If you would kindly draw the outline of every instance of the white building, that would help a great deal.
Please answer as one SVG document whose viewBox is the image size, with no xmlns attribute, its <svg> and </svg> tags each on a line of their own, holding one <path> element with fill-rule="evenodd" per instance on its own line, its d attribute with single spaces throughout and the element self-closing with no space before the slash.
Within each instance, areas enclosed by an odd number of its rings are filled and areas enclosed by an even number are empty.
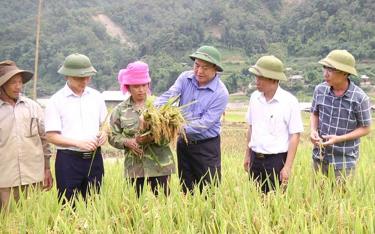
<svg viewBox="0 0 375 234">
<path fill-rule="evenodd" d="M 125 95 L 120 91 L 103 91 L 102 94 L 104 98 L 107 108 L 114 107 L 118 104 L 122 102 L 123 100 L 127 99 L 130 95 L 131 94 L 127 93 Z"/>
</svg>

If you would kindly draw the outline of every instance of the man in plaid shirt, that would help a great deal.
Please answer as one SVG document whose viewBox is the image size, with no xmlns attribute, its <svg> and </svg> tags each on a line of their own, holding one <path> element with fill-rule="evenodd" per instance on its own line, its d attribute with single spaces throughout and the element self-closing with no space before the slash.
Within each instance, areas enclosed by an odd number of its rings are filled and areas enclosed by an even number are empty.
<svg viewBox="0 0 375 234">
<path fill-rule="evenodd" d="M 339 179 L 349 175 L 354 171 L 359 154 L 359 138 L 366 135 L 370 132 L 371 117 L 369 97 L 364 92 L 349 79 L 350 74 L 357 76 L 357 72 L 355 68 L 355 59 L 347 50 L 333 50 L 323 59 L 318 62 L 323 65 L 323 70 L 324 82 L 320 84 L 316 87 L 314 92 L 310 118 L 311 126 L 311 133 L 310 137 L 311 141 L 314 145 L 313 152 L 314 171 L 321 171 L 323 174 L 328 175 L 329 168 L 332 167 L 335 177 Z"/>
</svg>

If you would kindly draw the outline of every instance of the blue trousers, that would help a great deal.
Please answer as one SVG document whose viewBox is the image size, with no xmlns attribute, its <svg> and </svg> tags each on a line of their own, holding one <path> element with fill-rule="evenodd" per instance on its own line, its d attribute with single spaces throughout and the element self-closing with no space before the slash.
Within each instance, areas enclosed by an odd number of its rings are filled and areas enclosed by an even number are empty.
<svg viewBox="0 0 375 234">
<path fill-rule="evenodd" d="M 93 152 L 90 154 L 85 152 L 85 153 L 69 150 L 57 150 L 55 165 L 55 170 L 56 182 L 58 193 L 59 202 L 64 195 L 65 199 L 63 202 L 70 201 L 78 192 L 82 195 L 85 200 L 87 195 L 88 190 L 92 188 L 95 192 L 99 193 L 102 180 L 104 175 L 104 171 L 103 160 L 100 148 L 98 148 L 92 165 L 91 171 L 88 177 L 89 168 L 91 163 Z"/>
</svg>

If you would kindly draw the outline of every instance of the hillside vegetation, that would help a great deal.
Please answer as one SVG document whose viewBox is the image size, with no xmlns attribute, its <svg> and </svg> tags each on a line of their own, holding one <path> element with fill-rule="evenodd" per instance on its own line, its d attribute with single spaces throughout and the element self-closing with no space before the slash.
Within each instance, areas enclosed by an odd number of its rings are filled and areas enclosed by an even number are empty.
<svg viewBox="0 0 375 234">
<path fill-rule="evenodd" d="M 128 0 L 88 1 L 68 0 L 64 1 L 50 0 L 43 3 L 41 33 L 38 96 L 50 95 L 65 83 L 64 78 L 55 73 L 66 55 L 75 52 L 84 53 L 90 57 L 98 72 L 93 81 L 92 86 L 100 90 L 118 90 L 116 78 L 118 71 L 128 63 L 140 58 L 150 64 L 153 81 L 153 92 L 159 93 L 167 89 L 181 71 L 191 68 L 191 61 L 187 56 L 202 44 L 211 44 L 220 48 L 224 55 L 224 68 L 227 68 L 223 75 L 223 79 L 231 92 L 245 90 L 250 80 L 247 68 L 262 54 L 273 54 L 284 60 L 287 66 L 292 68 L 294 73 L 302 73 L 305 78 L 305 85 L 288 85 L 289 90 L 310 92 L 315 84 L 319 82 L 321 71 L 316 62 L 334 48 L 347 49 L 354 54 L 360 63 L 359 70 L 360 74 L 368 74 L 372 79 L 375 75 L 375 68 L 371 64 L 375 57 L 375 3 L 370 0 L 339 0 L 335 1 L 315 0 L 306 1 L 256 0 L 164 0 L 144 1 Z M 1 59 L 14 59 L 23 68 L 33 69 L 35 50 L 35 22 L 37 11 L 37 1 L 19 0 L 9 2 L 1 8 L 0 49 Z M 26 91 L 30 92 L 31 84 Z"/>
</svg>

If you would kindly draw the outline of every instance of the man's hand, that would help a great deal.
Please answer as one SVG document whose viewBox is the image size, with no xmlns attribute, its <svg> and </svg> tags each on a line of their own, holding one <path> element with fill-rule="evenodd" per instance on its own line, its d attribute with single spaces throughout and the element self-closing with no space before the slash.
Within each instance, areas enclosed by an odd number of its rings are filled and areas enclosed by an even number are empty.
<svg viewBox="0 0 375 234">
<path fill-rule="evenodd" d="M 76 147 L 83 151 L 93 151 L 98 147 L 98 143 L 97 140 L 90 140 L 88 141 L 77 141 L 76 143 Z"/>
<path fill-rule="evenodd" d="M 345 140 L 342 139 L 342 136 L 332 135 L 326 135 L 322 136 L 324 140 L 324 141 L 322 145 L 324 146 L 336 144 L 341 142 Z"/>
<path fill-rule="evenodd" d="M 44 170 L 44 174 L 43 189 L 47 191 L 51 189 L 53 185 L 53 178 L 50 170 L 49 168 Z"/>
<path fill-rule="evenodd" d="M 291 168 L 286 166 L 284 166 L 280 172 L 280 179 L 282 183 L 283 184 L 287 184 L 290 176 L 291 174 Z"/>
<path fill-rule="evenodd" d="M 318 131 L 314 130 L 315 131 L 311 131 L 310 136 L 310 140 L 313 144 L 317 146 L 322 142 L 322 138 L 319 135 Z"/>
<path fill-rule="evenodd" d="M 247 172 L 249 172 L 250 168 L 250 154 L 248 153 L 246 153 L 244 158 L 243 167 L 244 165 L 244 170 Z"/>
</svg>

